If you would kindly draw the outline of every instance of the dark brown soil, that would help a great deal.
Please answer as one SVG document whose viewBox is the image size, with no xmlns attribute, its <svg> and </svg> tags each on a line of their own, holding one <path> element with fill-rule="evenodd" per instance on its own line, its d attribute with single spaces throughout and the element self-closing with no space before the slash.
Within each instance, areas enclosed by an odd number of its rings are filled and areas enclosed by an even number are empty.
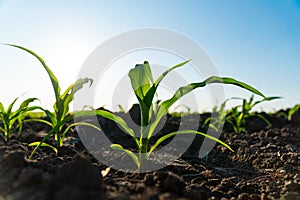
<svg viewBox="0 0 300 200">
<path fill-rule="evenodd" d="M 42 124 L 26 124 L 24 131 L 20 136 L 14 136 L 7 144 L 0 140 L 0 200 L 86 200 L 102 199 L 119 200 L 133 199 L 138 200 L 213 199 L 251 199 L 255 200 L 280 199 L 295 200 L 300 199 L 300 122 L 297 117 L 300 113 L 298 113 L 291 122 L 276 116 L 266 116 L 274 123 L 272 128 L 255 118 L 249 120 L 246 133 L 238 134 L 232 132 L 227 124 L 220 139 L 230 145 L 236 152 L 231 152 L 218 144 L 204 160 L 194 156 L 196 147 L 192 147 L 180 158 L 171 165 L 157 171 L 141 174 L 123 172 L 111 169 L 106 176 L 102 178 L 101 171 L 108 168 L 92 157 L 82 144 L 75 132 L 70 133 L 63 146 L 57 156 L 50 150 L 46 148 L 41 148 L 31 161 L 27 159 L 33 148 L 29 147 L 29 143 L 41 139 L 47 130 Z M 177 124 L 179 119 L 170 117 L 160 133 L 170 132 Z M 114 125 L 106 121 L 102 122 L 106 124 L 107 134 L 113 139 L 118 140 L 119 134 L 108 132 L 114 129 Z M 207 115 L 201 115 L 200 124 L 204 119 Z"/>
</svg>

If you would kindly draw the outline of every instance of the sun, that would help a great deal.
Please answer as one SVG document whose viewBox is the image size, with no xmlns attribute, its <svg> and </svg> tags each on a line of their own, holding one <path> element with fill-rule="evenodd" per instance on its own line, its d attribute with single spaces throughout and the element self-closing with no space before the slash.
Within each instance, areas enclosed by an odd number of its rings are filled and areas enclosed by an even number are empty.
<svg viewBox="0 0 300 200">
<path fill-rule="evenodd" d="M 94 46 L 88 35 L 83 32 L 71 30 L 66 30 L 64 31 L 60 31 L 54 32 L 41 36 L 39 40 L 39 51 L 40 53 L 46 61 L 47 64 L 52 70 L 56 75 L 62 85 L 62 87 L 66 87 L 75 81 L 78 73 L 83 63 L 90 53 L 93 50 Z"/>
</svg>

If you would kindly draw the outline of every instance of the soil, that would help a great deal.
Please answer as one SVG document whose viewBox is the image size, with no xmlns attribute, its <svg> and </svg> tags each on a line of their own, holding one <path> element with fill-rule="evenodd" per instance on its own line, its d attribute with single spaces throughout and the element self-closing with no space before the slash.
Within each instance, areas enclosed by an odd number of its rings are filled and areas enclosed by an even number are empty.
<svg viewBox="0 0 300 200">
<path fill-rule="evenodd" d="M 290 122 L 276 114 L 269 115 L 264 114 L 272 123 L 274 127 L 269 127 L 263 122 L 256 118 L 250 118 L 245 132 L 240 134 L 234 133 L 229 125 L 226 123 L 220 139 L 229 145 L 235 152 L 231 152 L 221 145 L 217 145 L 203 160 L 196 156 L 199 149 L 199 137 L 197 137 L 187 152 L 168 166 L 154 172 L 142 173 L 134 173 L 115 170 L 112 167 L 104 177 L 101 172 L 109 169 L 107 165 L 102 164 L 87 151 L 74 130 L 70 132 L 58 155 L 47 148 L 40 148 L 31 161 L 28 158 L 33 148 L 27 145 L 31 142 L 40 140 L 49 129 L 38 122 L 25 124 L 23 131 L 20 135 L 14 135 L 9 142 L 0 141 L 0 200 L 97 200 L 101 199 L 106 200 L 178 200 L 222 199 L 257 200 L 279 199 L 296 200 L 300 198 L 300 113 L 298 111 Z M 109 138 L 113 141 L 123 141 L 123 145 L 132 145 L 131 138 L 117 129 L 114 123 L 110 121 L 99 119 L 101 126 Z M 166 123 L 162 125 L 162 129 L 157 135 L 170 132 L 178 128 L 178 122 L 186 120 L 195 120 L 195 114 L 191 114 L 182 118 L 168 116 Z M 202 130 L 202 123 L 210 114 L 201 114 L 198 121 L 190 121 L 189 123 L 199 124 L 197 129 Z M 120 156 L 118 163 L 127 156 Z M 54 143 L 53 139 L 49 139 L 48 143 Z M 122 113 L 116 113 L 120 115 L 129 115 Z"/>
</svg>

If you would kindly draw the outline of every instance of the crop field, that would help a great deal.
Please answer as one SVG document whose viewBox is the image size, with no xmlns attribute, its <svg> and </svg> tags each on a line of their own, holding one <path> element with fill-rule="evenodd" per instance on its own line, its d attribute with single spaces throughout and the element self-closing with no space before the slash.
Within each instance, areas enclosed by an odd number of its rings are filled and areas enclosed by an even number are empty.
<svg viewBox="0 0 300 200">
<path fill-rule="evenodd" d="M 159 99 L 158 87 L 163 79 L 179 68 L 184 68 L 190 59 L 169 68 L 158 77 L 154 77 L 151 70 L 151 62 L 137 63 L 128 73 L 133 92 L 138 102 L 128 112 L 119 104 L 120 112 L 112 112 L 104 107 L 98 108 L 88 107 L 78 111 L 70 111 L 70 106 L 74 99 L 74 95 L 81 91 L 83 87 L 89 87 L 94 83 L 90 77 L 79 79 L 64 90 L 60 87 L 60 82 L 45 61 L 36 52 L 21 46 L 9 44 L 4 47 L 17 49 L 37 60 L 49 77 L 48 82 L 52 84 L 54 99 L 52 111 L 38 105 L 38 97 L 23 99 L 21 95 L 8 105 L 0 104 L 0 199 L 25 200 L 46 199 L 44 200 L 79 199 L 137 200 L 210 199 L 291 199 L 300 199 L 300 105 L 270 113 L 253 111 L 255 107 L 262 103 L 267 104 L 272 101 L 279 101 L 284 97 L 278 96 L 266 96 L 253 85 L 228 77 L 212 76 L 198 82 L 192 82 L 177 89 L 171 98 L 164 100 Z M 225 87 L 230 85 L 253 95 L 248 99 L 233 97 L 229 98 L 220 105 L 205 113 L 189 112 L 174 113 L 169 109 L 184 96 L 214 84 L 221 84 Z M 206 141 L 214 142 L 213 149 L 201 157 L 199 153 L 202 145 Z M 96 140 L 96 135 L 103 135 L 110 141 L 110 145 L 98 145 L 102 142 Z M 240 101 L 239 105 L 226 109 L 226 104 L 231 100 Z M 102 162 L 94 155 L 100 155 L 107 163 Z M 95 152 L 90 150 L 89 145 L 98 147 Z M 168 146 L 175 141 L 180 142 L 176 145 Z M 179 151 L 180 145 L 188 148 Z M 122 163 L 127 166 L 121 170 Z M 153 166 L 162 166 L 154 170 Z M 192 129 L 190 125 L 194 125 L 196 130 Z M 83 141 L 91 141 L 88 145 Z M 96 122 L 92 120 L 96 116 Z"/>
</svg>

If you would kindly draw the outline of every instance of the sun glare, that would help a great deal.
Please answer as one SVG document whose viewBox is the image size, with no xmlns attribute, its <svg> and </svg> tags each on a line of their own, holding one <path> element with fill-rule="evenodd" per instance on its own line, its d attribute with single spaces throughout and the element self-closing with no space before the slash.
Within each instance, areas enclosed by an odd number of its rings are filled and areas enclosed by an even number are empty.
<svg viewBox="0 0 300 200">
<path fill-rule="evenodd" d="M 81 66 L 89 54 L 94 48 L 91 41 L 89 41 L 89 35 L 85 33 L 78 31 L 71 30 L 69 31 L 61 31 L 42 36 L 39 41 L 39 50 L 48 64 L 54 72 L 59 80 L 61 81 L 62 87 L 66 87 L 75 81 Z"/>
</svg>

